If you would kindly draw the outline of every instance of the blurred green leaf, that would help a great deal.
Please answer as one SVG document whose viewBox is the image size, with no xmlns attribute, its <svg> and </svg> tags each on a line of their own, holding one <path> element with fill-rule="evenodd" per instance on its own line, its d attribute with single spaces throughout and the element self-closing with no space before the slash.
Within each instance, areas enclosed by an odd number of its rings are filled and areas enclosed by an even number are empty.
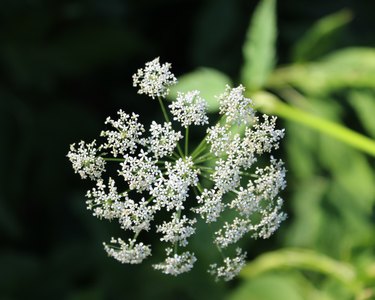
<svg viewBox="0 0 375 300">
<path fill-rule="evenodd" d="M 288 246 L 299 247 L 308 247 L 315 248 L 320 236 L 323 216 L 322 207 L 322 203 L 327 189 L 328 181 L 322 178 L 315 176 L 296 185 L 292 198 L 289 198 L 293 207 L 293 213 L 295 217 L 291 227 L 289 229 L 288 234 L 285 238 L 285 241 Z"/>
<path fill-rule="evenodd" d="M 297 62 L 302 62 L 318 58 L 320 56 L 326 53 L 335 46 L 336 37 L 342 30 L 352 19 L 352 15 L 350 11 L 346 10 L 343 10 L 324 17 L 316 22 L 303 36 L 294 46 L 292 50 L 293 60 Z"/>
<path fill-rule="evenodd" d="M 296 278 L 287 274 L 273 275 L 268 274 L 247 281 L 241 285 L 226 299 L 231 300 L 298 300 L 306 300 L 312 298 L 305 298 L 302 289 L 302 287 Z"/>
<path fill-rule="evenodd" d="M 268 83 L 269 87 L 278 88 L 282 88 L 289 85 L 293 85 L 309 95 L 325 95 L 336 90 L 346 88 L 373 88 L 375 80 L 375 48 L 346 48 L 346 49 L 335 52 L 325 57 L 318 62 L 303 64 L 293 65 L 277 69 L 271 76 Z"/>
<path fill-rule="evenodd" d="M 369 214 L 375 201 L 375 185 L 374 187 L 375 178 L 373 173 L 373 169 L 362 154 L 344 145 L 326 137 L 321 137 L 319 155 L 322 165 L 328 168 L 336 180 L 341 184 L 341 188 L 345 190 L 345 193 L 349 193 L 356 201 L 356 205 Z"/>
<path fill-rule="evenodd" d="M 256 90 L 264 86 L 272 69 L 273 69 L 275 61 L 275 47 L 277 30 L 276 23 L 276 5 L 275 0 L 262 0 L 258 5 L 255 11 L 248 30 L 243 48 L 244 63 L 241 72 L 241 79 L 243 84 L 250 90 Z"/>
<path fill-rule="evenodd" d="M 221 94 L 224 90 L 226 84 L 231 85 L 231 80 L 227 76 L 219 71 L 213 69 L 207 68 L 200 68 L 192 72 L 184 75 L 179 78 L 178 84 L 172 87 L 168 96 L 169 100 L 176 99 L 177 95 L 177 91 L 182 92 L 186 92 L 194 90 L 198 90 L 201 92 L 201 96 L 207 101 L 208 105 L 208 112 L 217 112 L 219 109 L 219 103 L 215 96 Z"/>
<path fill-rule="evenodd" d="M 283 249 L 263 254 L 258 257 L 243 268 L 240 274 L 243 278 L 253 278 L 258 276 L 263 273 L 280 269 L 288 269 L 293 268 L 305 270 L 309 270 L 324 274 L 338 280 L 349 288 L 356 288 L 356 279 L 357 275 L 353 266 L 343 262 L 335 260 L 325 255 L 312 250 L 304 249 Z"/>
<path fill-rule="evenodd" d="M 375 120 L 374 116 L 375 112 L 375 94 L 368 91 L 354 91 L 349 94 L 349 102 L 352 106 L 358 115 L 360 121 L 364 127 L 371 136 L 375 138 Z M 375 81 L 374 84 L 375 86 Z"/>
</svg>

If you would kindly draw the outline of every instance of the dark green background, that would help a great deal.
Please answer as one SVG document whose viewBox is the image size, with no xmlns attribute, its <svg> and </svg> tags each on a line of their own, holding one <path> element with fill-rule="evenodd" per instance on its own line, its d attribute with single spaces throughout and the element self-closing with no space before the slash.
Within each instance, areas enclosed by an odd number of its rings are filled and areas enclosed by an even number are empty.
<svg viewBox="0 0 375 300">
<path fill-rule="evenodd" d="M 70 144 L 82 139 L 89 141 L 97 137 L 107 115 L 114 116 L 118 109 L 139 113 L 145 123 L 161 117 L 157 102 L 138 95 L 132 86 L 131 75 L 146 62 L 157 56 L 173 64 L 173 71 L 177 76 L 201 66 L 213 67 L 230 75 L 235 81 L 242 62 L 241 49 L 249 21 L 257 1 L 212 0 L 200 1 L 185 0 L 123 1 L 118 0 L 74 1 L 0 0 L 0 129 L 0 299 L 222 299 L 238 283 L 216 284 L 206 273 L 205 266 L 197 266 L 191 273 L 175 278 L 163 275 L 150 268 L 154 258 L 139 266 L 122 265 L 107 257 L 101 245 L 117 232 L 117 226 L 95 219 L 85 208 L 84 195 L 90 183 L 82 181 L 73 171 L 66 157 Z M 347 46 L 374 46 L 373 30 L 375 26 L 373 15 L 375 9 L 374 0 L 361 1 L 291 0 L 278 2 L 278 64 L 288 63 L 291 46 L 316 19 L 344 8 L 350 8 L 355 18 L 336 42 L 337 48 Z M 247 243 L 250 258 L 264 251 L 277 249 L 283 234 L 282 230 L 269 240 Z M 210 257 L 202 240 L 196 240 L 194 246 L 204 252 L 203 257 Z"/>
</svg>

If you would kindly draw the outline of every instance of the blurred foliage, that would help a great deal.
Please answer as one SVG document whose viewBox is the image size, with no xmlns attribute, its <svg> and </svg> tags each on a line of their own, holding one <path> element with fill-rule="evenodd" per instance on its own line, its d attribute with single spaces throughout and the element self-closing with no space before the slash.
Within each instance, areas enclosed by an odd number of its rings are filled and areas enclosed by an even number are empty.
<svg viewBox="0 0 375 300">
<path fill-rule="evenodd" d="M 373 211 L 375 199 L 375 175 L 373 167 L 375 152 L 375 141 L 368 136 L 373 135 L 373 116 L 375 112 L 375 48 L 359 48 L 349 47 L 333 51 L 335 34 L 351 20 L 351 13 L 346 10 L 327 16 L 320 20 L 297 41 L 293 50 L 293 61 L 286 66 L 273 68 L 276 51 L 276 13 L 274 0 L 262 0 L 255 10 L 243 48 L 244 61 L 239 82 L 244 84 L 259 110 L 283 117 L 287 132 L 285 154 L 288 160 L 289 178 L 289 198 L 292 218 L 284 231 L 280 250 L 263 254 L 256 258 L 245 267 L 241 274 L 245 280 L 228 299 L 375 299 L 375 248 Z M 191 82 L 200 80 L 196 71 L 182 77 L 175 90 L 191 88 Z M 347 121 L 354 118 L 364 127 L 356 131 L 348 126 Z M 216 98 L 210 98 L 211 110 L 219 110 Z M 214 79 L 215 70 L 211 70 L 205 80 Z M 207 90 L 211 92 L 212 82 Z"/>
<path fill-rule="evenodd" d="M 151 1 L 93 0 L 81 1 L 5 0 L 0 2 L 0 65 L 0 120 L 1 128 L 0 159 L 0 299 L 248 299 L 373 299 L 375 286 L 374 181 L 375 95 L 374 0 L 309 1 L 305 0 L 292 1 L 160 0 Z M 172 63 L 176 74 L 196 69 L 180 78 L 181 89 L 202 88 L 213 113 L 218 107 L 214 97 L 226 83 L 244 84 L 260 110 L 280 116 L 280 126 L 286 127 L 287 136 L 279 153 L 286 158 L 288 171 L 288 188 L 285 196 L 289 218 L 271 240 L 243 241 L 249 253 L 249 262 L 238 281 L 230 284 L 215 283 L 205 270 L 212 254 L 201 239 L 191 241 L 201 254 L 199 265 L 189 274 L 175 278 L 161 275 L 150 268 L 162 250 L 156 248 L 151 262 L 138 266 L 126 266 L 106 257 L 101 245 L 115 229 L 92 217 L 86 210 L 83 196 L 87 187 L 73 173 L 65 156 L 70 143 L 83 139 L 90 140 L 101 130 L 104 119 L 119 109 L 136 112 L 148 120 L 160 118 L 157 104 L 137 96 L 131 85 L 131 74 L 146 61 L 157 56 Z"/>
</svg>

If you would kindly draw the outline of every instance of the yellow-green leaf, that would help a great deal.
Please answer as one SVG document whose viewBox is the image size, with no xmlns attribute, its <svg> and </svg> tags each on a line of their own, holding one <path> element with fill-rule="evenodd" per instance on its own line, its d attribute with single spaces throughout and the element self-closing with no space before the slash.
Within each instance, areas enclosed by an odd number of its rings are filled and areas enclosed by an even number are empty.
<svg viewBox="0 0 375 300">
<path fill-rule="evenodd" d="M 275 0 L 262 0 L 258 5 L 255 11 L 248 30 L 244 46 L 243 47 L 244 64 L 241 71 L 242 83 L 251 91 L 257 90 L 264 86 L 270 73 L 274 67 L 275 59 L 275 46 L 277 30 L 276 23 L 276 5 Z"/>
</svg>

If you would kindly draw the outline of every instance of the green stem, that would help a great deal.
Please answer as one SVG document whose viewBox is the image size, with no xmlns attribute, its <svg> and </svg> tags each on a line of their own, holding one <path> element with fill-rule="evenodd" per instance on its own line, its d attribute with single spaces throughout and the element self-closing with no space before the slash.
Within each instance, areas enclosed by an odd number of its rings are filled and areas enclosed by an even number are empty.
<svg viewBox="0 0 375 300">
<path fill-rule="evenodd" d="M 181 158 L 185 157 L 184 156 L 184 154 L 181 147 L 179 143 L 177 143 L 177 149 Z"/>
<path fill-rule="evenodd" d="M 101 157 L 106 161 L 111 161 L 120 162 L 124 162 L 124 159 L 122 158 L 113 158 Z"/>
<path fill-rule="evenodd" d="M 197 165 L 198 164 L 211 160 L 216 159 L 216 157 L 215 157 L 209 152 L 205 154 L 196 158 L 194 161 Z"/>
<path fill-rule="evenodd" d="M 164 117 L 166 122 L 170 123 L 170 120 L 167 112 L 165 106 L 161 97 L 158 97 L 159 103 Z M 184 157 L 184 155 L 180 145 L 179 144 L 178 142 L 177 147 L 178 151 L 180 156 L 183 157 Z"/>
<path fill-rule="evenodd" d="M 198 181 L 197 187 L 200 193 L 202 193 L 203 192 L 203 188 L 199 182 Z"/>
<path fill-rule="evenodd" d="M 325 119 L 311 114 L 282 102 L 274 95 L 264 92 L 259 92 L 253 96 L 259 109 L 268 114 L 275 114 L 285 119 L 300 123 L 339 140 L 357 149 L 365 152 L 375 157 L 375 141 L 346 127 L 334 122 Z"/>
<path fill-rule="evenodd" d="M 178 242 L 175 242 L 174 245 L 174 254 L 177 254 L 178 248 Z M 180 220 L 181 216 L 181 210 L 180 208 L 177 212 L 177 219 Z"/>
<path fill-rule="evenodd" d="M 189 126 L 187 126 L 185 132 L 185 157 L 189 156 L 188 155 L 188 149 L 189 133 Z"/>
<path fill-rule="evenodd" d="M 206 149 L 207 143 L 206 145 L 206 141 L 204 138 L 200 143 L 195 149 L 192 153 L 191 155 L 193 159 L 196 157 L 202 152 Z"/>
<path fill-rule="evenodd" d="M 158 97 L 159 103 L 162 110 L 162 112 L 167 123 L 168 122 L 169 124 L 170 120 L 168 114 L 166 110 L 163 102 L 161 97 Z"/>
</svg>

